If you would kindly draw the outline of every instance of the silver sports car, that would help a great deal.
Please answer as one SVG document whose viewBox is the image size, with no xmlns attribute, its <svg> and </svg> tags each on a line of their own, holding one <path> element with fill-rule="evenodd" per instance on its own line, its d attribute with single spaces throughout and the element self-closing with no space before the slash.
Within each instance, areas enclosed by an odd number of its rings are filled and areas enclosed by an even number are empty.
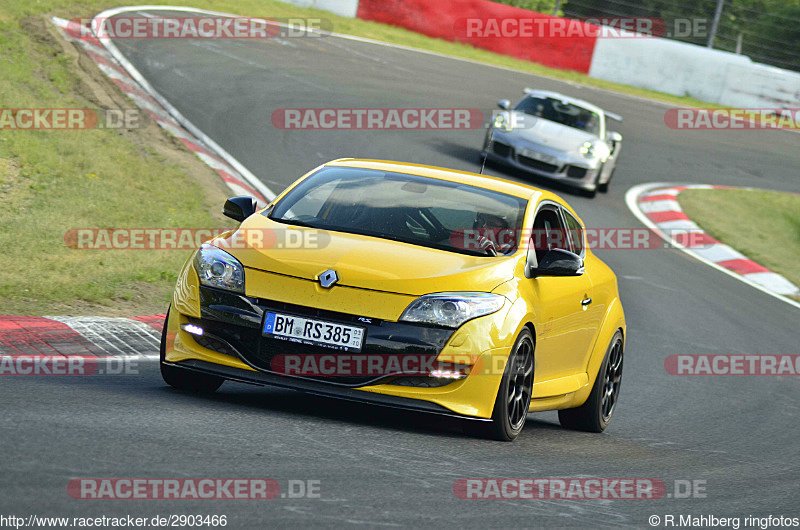
<svg viewBox="0 0 800 530">
<path fill-rule="evenodd" d="M 502 163 L 514 168 L 559 181 L 582 190 L 591 197 L 598 191 L 606 192 L 616 166 L 621 147 L 622 136 L 618 132 L 608 131 L 606 118 L 621 121 L 622 118 L 587 102 L 554 92 L 525 89 L 525 97 L 512 109 L 510 100 L 501 100 L 498 104 L 503 111 L 499 113 L 487 133 L 482 152 L 484 160 Z"/>
</svg>

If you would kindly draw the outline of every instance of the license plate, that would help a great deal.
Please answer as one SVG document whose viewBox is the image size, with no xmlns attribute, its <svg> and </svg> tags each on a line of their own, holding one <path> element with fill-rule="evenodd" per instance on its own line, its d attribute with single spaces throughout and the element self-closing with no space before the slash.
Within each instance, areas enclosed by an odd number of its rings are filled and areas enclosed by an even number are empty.
<svg viewBox="0 0 800 530">
<path fill-rule="evenodd" d="M 264 320 L 263 334 L 278 339 L 351 352 L 357 352 L 361 350 L 364 334 L 364 329 L 360 327 L 344 325 L 339 323 L 307 318 L 295 315 L 268 312 Z"/>
<path fill-rule="evenodd" d="M 523 149 L 521 153 L 523 156 L 547 163 L 554 164 L 558 163 L 558 158 L 554 156 L 548 155 L 527 149 Z"/>
</svg>

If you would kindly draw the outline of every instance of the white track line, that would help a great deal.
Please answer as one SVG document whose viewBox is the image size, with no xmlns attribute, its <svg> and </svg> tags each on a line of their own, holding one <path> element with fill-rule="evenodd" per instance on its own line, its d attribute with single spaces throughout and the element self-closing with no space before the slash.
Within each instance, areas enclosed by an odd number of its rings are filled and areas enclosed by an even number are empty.
<svg viewBox="0 0 800 530">
<path fill-rule="evenodd" d="M 638 198 L 649 191 L 660 187 L 669 188 L 677 186 L 682 184 L 668 183 L 649 183 L 632 186 L 625 194 L 625 202 L 630 211 L 645 225 L 654 231 L 673 246 L 692 257 L 731 277 L 743 282 L 760 291 L 800 309 L 800 303 L 785 296 L 781 295 L 769 290 L 764 287 L 693 252 L 688 248 L 682 245 L 661 230 L 658 225 L 652 222 L 639 207 L 638 202 Z"/>
<path fill-rule="evenodd" d="M 124 332 L 143 339 L 145 343 L 150 343 L 155 350 L 161 346 L 157 331 L 146 324 L 132 319 L 107 317 L 80 317 L 58 316 L 47 316 L 46 318 L 63 323 L 98 347 L 104 350 L 112 356 L 129 359 L 154 360 L 160 359 L 158 354 L 148 354 L 130 353 L 134 350 L 133 345 L 127 345 L 122 336 Z M 119 346 L 127 347 L 127 351 Z"/>
</svg>

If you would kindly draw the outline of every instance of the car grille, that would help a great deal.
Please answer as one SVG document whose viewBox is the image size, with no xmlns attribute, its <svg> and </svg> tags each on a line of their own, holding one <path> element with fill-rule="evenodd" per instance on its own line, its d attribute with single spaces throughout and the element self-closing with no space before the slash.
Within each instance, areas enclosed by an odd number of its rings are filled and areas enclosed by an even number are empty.
<svg viewBox="0 0 800 530">
<path fill-rule="evenodd" d="M 199 336 L 193 335 L 193 340 L 198 344 L 204 347 L 223 354 L 238 357 L 239 352 L 245 356 L 252 354 L 261 338 L 259 329 L 227 324 L 227 323 L 207 319 L 203 320 L 191 317 L 186 317 L 190 323 L 203 328 L 204 334 Z"/>
<path fill-rule="evenodd" d="M 518 158 L 519 163 L 521 164 L 540 171 L 551 173 L 555 173 L 559 168 L 559 166 L 547 163 L 537 160 L 521 155 L 519 155 Z"/>
<path fill-rule="evenodd" d="M 222 354 L 234 357 L 238 357 L 234 349 L 224 342 L 215 337 L 210 336 L 207 334 L 202 335 L 192 335 L 193 340 L 199 345 L 203 347 Z"/>
<path fill-rule="evenodd" d="M 437 388 L 451 384 L 457 380 L 420 376 L 402 376 L 404 377 L 399 377 L 387 383 L 391 385 L 422 388 Z"/>
<path fill-rule="evenodd" d="M 587 172 L 587 168 L 580 167 L 576 166 L 569 165 L 567 169 L 567 176 L 573 178 L 579 179 L 584 178 Z"/>
<path fill-rule="evenodd" d="M 303 356 L 307 355 L 322 356 L 354 355 L 387 356 L 410 355 L 420 362 L 426 359 L 433 362 L 452 334 L 450 329 L 423 327 L 416 325 L 372 319 L 372 324 L 361 324 L 350 315 L 273 301 L 252 299 L 239 295 L 201 287 L 202 319 L 188 317 L 188 321 L 201 327 L 206 331 L 203 336 L 192 337 L 202 346 L 224 354 L 240 357 L 252 366 L 260 370 L 285 375 L 280 359 L 273 363 L 279 355 Z M 246 307 L 251 312 L 282 311 L 310 317 L 361 325 L 367 330 L 365 341 L 359 354 L 348 353 L 314 345 L 302 344 L 262 336 L 262 321 L 242 317 L 230 310 L 244 310 Z M 310 375 L 306 378 L 352 386 L 359 386 L 387 377 L 372 373 L 364 374 Z"/>
<path fill-rule="evenodd" d="M 494 141 L 493 144 L 493 152 L 500 157 L 507 158 L 512 156 L 513 150 L 511 147 L 505 144 Z"/>
<path fill-rule="evenodd" d="M 335 356 L 344 355 L 350 356 L 358 354 L 345 353 L 318 346 L 306 345 L 273 339 L 264 338 L 260 341 L 259 348 L 255 354 L 246 359 L 261 370 L 282 373 L 284 368 L 281 364 L 282 359 L 277 359 L 276 363 L 272 363 L 279 356 L 294 356 L 317 355 Z M 303 377 L 324 381 L 329 381 L 347 385 L 357 385 L 384 378 L 386 376 L 374 375 L 314 375 Z M 364 346 L 360 354 L 373 355 L 384 355 Z M 413 354 L 414 352 L 406 350 L 405 354 Z M 431 360 L 435 359 L 435 354 Z"/>
</svg>

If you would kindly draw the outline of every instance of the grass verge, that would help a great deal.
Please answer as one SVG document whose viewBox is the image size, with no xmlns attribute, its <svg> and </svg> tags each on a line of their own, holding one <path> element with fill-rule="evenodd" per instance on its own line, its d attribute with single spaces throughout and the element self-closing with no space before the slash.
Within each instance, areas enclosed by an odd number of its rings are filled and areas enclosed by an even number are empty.
<svg viewBox="0 0 800 530">
<path fill-rule="evenodd" d="M 711 190 L 685 190 L 678 195 L 679 204 L 688 216 L 714 238 L 734 248 L 752 260 L 783 276 L 796 285 L 800 286 L 800 195 L 769 191 L 715 189 Z"/>
<path fill-rule="evenodd" d="M 0 130 L 0 314 L 84 314 L 123 315 L 150 314 L 165 311 L 179 269 L 188 251 L 114 250 L 71 250 L 65 245 L 64 234 L 70 228 L 129 227 L 212 227 L 229 226 L 218 213 L 227 192 L 217 175 L 148 118 L 143 128 L 126 130 Z M 136 109 L 135 105 L 126 99 L 87 57 L 62 40 L 43 17 L 18 17 L 5 11 L 0 14 L 0 100 L 4 108 L 49 108 Z"/>
</svg>

